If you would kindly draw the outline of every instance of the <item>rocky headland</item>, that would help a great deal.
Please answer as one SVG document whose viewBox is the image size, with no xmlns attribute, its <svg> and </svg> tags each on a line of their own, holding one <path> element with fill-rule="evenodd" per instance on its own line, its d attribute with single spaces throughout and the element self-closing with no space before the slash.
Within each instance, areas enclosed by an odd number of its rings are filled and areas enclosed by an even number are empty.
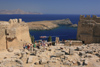
<svg viewBox="0 0 100 67">
<path fill-rule="evenodd" d="M 34 30 L 48 30 L 59 27 L 61 25 L 72 26 L 73 25 L 72 22 L 71 23 L 70 19 L 61 19 L 63 20 L 59 20 L 45 21 L 41 21 L 29 22 L 27 23 L 29 27 L 29 29 Z M 74 27 L 75 26 L 73 26 L 73 27 Z"/>
<path fill-rule="evenodd" d="M 41 14 L 43 13 L 33 12 L 27 12 L 20 9 L 15 9 L 17 10 L 0 10 L 0 14 Z"/>
</svg>

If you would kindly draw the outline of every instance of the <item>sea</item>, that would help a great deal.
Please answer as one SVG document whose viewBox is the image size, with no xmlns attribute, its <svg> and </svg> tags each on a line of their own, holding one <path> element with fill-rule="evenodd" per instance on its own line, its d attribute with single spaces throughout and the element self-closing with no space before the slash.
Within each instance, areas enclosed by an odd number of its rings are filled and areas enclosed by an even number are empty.
<svg viewBox="0 0 100 67">
<path fill-rule="evenodd" d="M 35 30 L 31 30 L 29 31 L 30 35 L 35 37 L 35 40 L 47 40 L 50 35 L 52 37 L 52 41 L 55 41 L 55 37 L 59 37 L 60 40 L 64 40 L 62 39 L 67 40 L 76 40 L 77 38 L 77 28 L 75 28 L 68 26 L 64 25 L 60 25 L 59 27 L 49 30 L 37 30 L 39 31 Z M 22 18 L 22 20 L 26 22 L 26 23 L 34 21 L 38 21 L 51 20 L 58 20 L 65 19 L 69 18 L 72 23 L 74 24 L 78 24 L 79 19 L 80 15 L 76 15 L 62 14 L 43 14 L 41 15 L 0 15 L 0 21 L 9 21 L 9 19 L 13 19 L 18 18 L 16 19 Z M 40 36 L 47 36 L 47 38 L 41 39 Z M 99 17 L 100 17 L 100 15 L 96 15 Z"/>
</svg>

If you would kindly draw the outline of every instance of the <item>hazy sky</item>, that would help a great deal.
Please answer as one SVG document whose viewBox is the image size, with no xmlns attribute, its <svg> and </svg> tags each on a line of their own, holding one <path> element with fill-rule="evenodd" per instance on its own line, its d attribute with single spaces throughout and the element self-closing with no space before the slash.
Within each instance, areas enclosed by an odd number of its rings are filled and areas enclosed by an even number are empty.
<svg viewBox="0 0 100 67">
<path fill-rule="evenodd" d="M 17 9 L 21 9 L 25 11 L 38 12 L 46 14 L 100 14 L 100 0 L 0 0 L 0 10 L 4 9 L 11 10 Z"/>
</svg>

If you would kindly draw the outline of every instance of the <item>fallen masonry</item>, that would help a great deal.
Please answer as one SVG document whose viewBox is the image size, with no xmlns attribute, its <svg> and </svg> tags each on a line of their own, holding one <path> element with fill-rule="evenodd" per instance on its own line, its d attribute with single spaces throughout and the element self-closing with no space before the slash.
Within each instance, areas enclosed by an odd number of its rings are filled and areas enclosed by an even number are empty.
<svg viewBox="0 0 100 67">
<path fill-rule="evenodd" d="M 14 49 L 10 49 L 10 52 L 6 51 L 4 52 L 0 52 L 0 66 L 3 67 L 94 67 L 95 64 L 95 67 L 99 67 L 100 65 L 100 45 L 97 45 L 100 43 L 95 43 L 93 44 L 89 44 L 89 47 L 88 45 L 74 46 L 66 46 L 62 44 L 54 46 L 44 47 L 39 48 L 41 49 L 35 48 L 32 49 L 34 50 L 30 50 L 28 51 L 27 49 L 23 50 L 23 49 L 11 51 Z M 64 49 L 61 49 L 62 48 Z"/>
</svg>

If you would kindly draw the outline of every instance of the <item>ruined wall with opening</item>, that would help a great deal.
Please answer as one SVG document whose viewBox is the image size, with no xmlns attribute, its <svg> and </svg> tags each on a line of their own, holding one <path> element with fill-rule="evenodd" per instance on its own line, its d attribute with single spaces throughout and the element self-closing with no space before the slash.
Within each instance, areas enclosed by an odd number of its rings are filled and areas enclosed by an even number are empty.
<svg viewBox="0 0 100 67">
<path fill-rule="evenodd" d="M 80 40 L 84 41 L 86 43 L 100 43 L 100 31 L 99 33 L 100 27 L 100 17 L 98 17 L 94 15 L 91 17 L 90 18 L 90 14 L 89 16 L 88 14 L 86 18 L 83 14 L 82 16 L 81 14 L 80 19 L 78 23 L 78 26 L 77 39 Z"/>
<path fill-rule="evenodd" d="M 1 45 L 0 50 L 4 50 L 10 48 L 18 49 L 23 48 L 23 44 L 26 43 L 31 43 L 30 34 L 29 33 L 29 29 L 26 23 L 21 20 L 23 19 L 10 19 L 9 22 L 4 21 L 0 21 L 0 47 Z"/>
</svg>

